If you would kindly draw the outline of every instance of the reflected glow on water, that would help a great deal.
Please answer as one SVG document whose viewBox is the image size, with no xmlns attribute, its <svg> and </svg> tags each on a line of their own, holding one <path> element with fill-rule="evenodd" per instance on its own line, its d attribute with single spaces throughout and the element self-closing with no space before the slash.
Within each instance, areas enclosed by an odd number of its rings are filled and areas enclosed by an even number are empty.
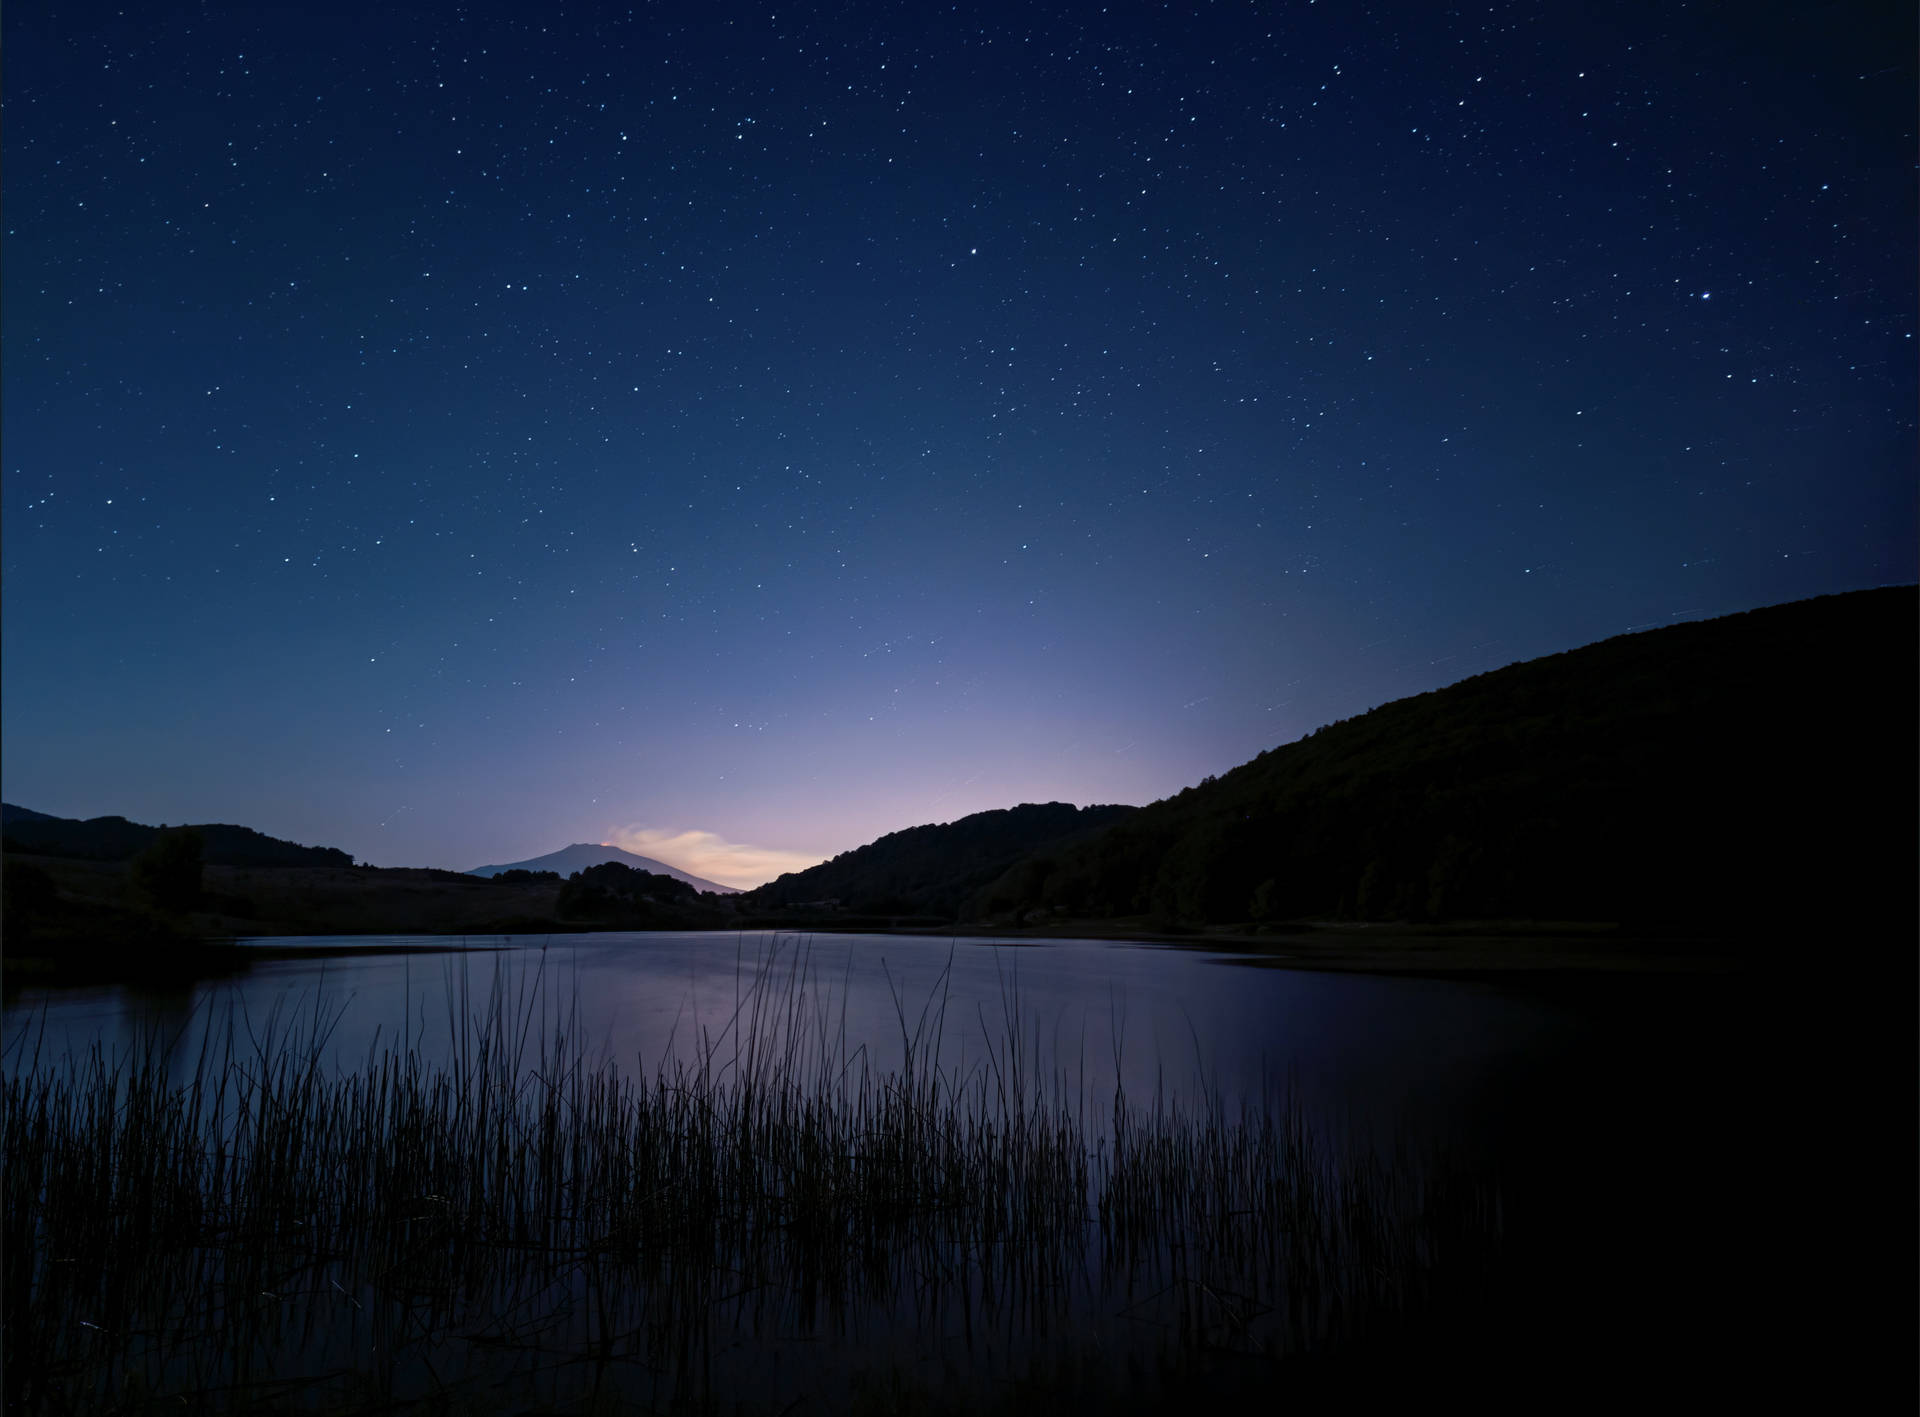
<svg viewBox="0 0 1920 1417">
<path fill-rule="evenodd" d="M 572 1021 L 595 1053 L 634 1077 L 652 1076 L 663 1063 L 730 1065 L 747 1041 L 741 1023 L 756 1007 L 803 1011 L 811 1033 L 886 1072 L 901 1065 L 903 1036 L 937 1019 L 940 1066 L 964 1071 L 1017 1037 L 1026 1063 L 1062 1096 L 1103 1108 L 1119 1087 L 1133 1100 L 1215 1098 L 1231 1108 L 1290 1086 L 1327 1115 L 1458 1131 L 1462 1103 L 1530 1054 L 1560 1045 L 1571 1025 L 1560 1010 L 1469 982 L 1235 967 L 1233 955 L 1088 940 L 1008 943 L 878 935 L 765 933 L 618 933 L 473 941 L 491 948 L 445 953 L 445 939 L 350 937 L 261 940 L 260 945 L 341 949 L 331 958 L 267 958 L 241 976 L 177 986 L 23 991 L 5 1010 L 9 1069 L 25 1037 L 55 1057 L 71 1049 L 162 1046 L 177 1079 L 190 1077 L 207 1029 L 248 1031 L 292 1010 L 337 1012 L 326 1061 L 348 1071 L 401 1037 L 430 1063 L 446 1059 L 461 1017 L 501 1009 L 524 1024 L 535 1052 L 543 1029 Z M 349 951 L 408 945 L 439 947 L 433 952 L 364 954 Z"/>
</svg>

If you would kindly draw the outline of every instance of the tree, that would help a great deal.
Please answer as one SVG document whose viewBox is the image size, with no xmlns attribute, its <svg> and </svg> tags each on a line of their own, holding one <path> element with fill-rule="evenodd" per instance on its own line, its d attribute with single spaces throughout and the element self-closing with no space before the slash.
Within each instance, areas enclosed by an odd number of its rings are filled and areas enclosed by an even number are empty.
<svg viewBox="0 0 1920 1417">
<path fill-rule="evenodd" d="M 1356 914 L 1362 919 L 1368 920 L 1385 918 L 1387 914 L 1385 874 L 1381 860 L 1375 858 L 1368 863 L 1360 877 L 1355 905 Z"/>
<path fill-rule="evenodd" d="M 1446 919 L 1474 907 L 1474 876 L 1482 854 L 1479 848 L 1453 833 L 1442 838 L 1427 874 L 1426 916 L 1431 919 Z"/>
<path fill-rule="evenodd" d="M 136 890 L 163 910 L 185 911 L 197 903 L 202 891 L 203 863 L 203 840 L 200 832 L 191 826 L 161 831 L 151 844 L 134 857 L 130 865 L 130 875 Z"/>
</svg>

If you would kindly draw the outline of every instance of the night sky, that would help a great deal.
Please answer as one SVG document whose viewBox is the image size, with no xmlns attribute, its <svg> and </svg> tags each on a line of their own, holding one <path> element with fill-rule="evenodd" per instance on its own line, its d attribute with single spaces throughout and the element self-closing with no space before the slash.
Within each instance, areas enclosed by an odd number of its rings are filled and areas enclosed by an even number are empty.
<svg viewBox="0 0 1920 1417">
<path fill-rule="evenodd" d="M 1377 703 L 1634 629 L 1915 577 L 1915 28 L 1910 4 L 1320 4 L 1120 6 L 11 4 L 4 13 L 4 796 L 57 815 L 238 823 L 382 864 L 466 868 L 604 840 L 743 886 L 905 827 L 1026 801 L 1147 802 Z"/>
</svg>

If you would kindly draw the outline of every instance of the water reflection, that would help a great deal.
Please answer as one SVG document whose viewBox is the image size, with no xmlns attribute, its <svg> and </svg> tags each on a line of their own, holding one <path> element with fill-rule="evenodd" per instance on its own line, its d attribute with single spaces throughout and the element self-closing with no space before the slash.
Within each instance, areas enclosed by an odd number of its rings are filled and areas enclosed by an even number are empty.
<svg viewBox="0 0 1920 1417">
<path fill-rule="evenodd" d="M 1331 1124 L 1442 1129 L 1487 1079 L 1579 1031 L 1563 1009 L 1458 981 L 1220 968 L 1221 954 L 1076 940 L 1037 944 L 895 936 L 753 934 L 616 934 L 485 941 L 485 953 L 345 953 L 406 940 L 263 941 L 342 953 L 316 958 L 267 958 L 241 976 L 199 983 L 99 991 L 23 991 L 4 1012 L 9 1042 L 31 1028 L 50 1052 L 160 1048 L 176 1077 L 190 1071 L 203 1043 L 248 1038 L 275 1019 L 319 1008 L 336 1015 L 324 1064 L 348 1072 L 399 1038 L 430 1063 L 448 1059 L 466 1021 L 499 1014 L 517 1021 L 528 1050 L 562 1026 L 583 1033 L 601 1057 L 638 1078 L 675 1063 L 736 1067 L 752 1041 L 749 1020 L 778 1016 L 886 1071 L 903 1063 L 903 1043 L 917 1028 L 932 1026 L 941 1067 L 967 1072 L 1017 1046 L 1021 1065 L 1089 1114 L 1108 1105 L 1117 1090 L 1135 1101 L 1208 1099 L 1231 1112 L 1291 1089 Z"/>
<path fill-rule="evenodd" d="M 1485 1339 L 1433 1329 L 1429 1354 L 1555 1349 L 1629 1324 L 1696 1333 L 1684 1310 L 1723 1312 L 1730 1353 L 1766 1276 L 1741 1247 L 1771 1195 L 1754 1181 L 1766 1089 L 1754 1086 L 1759 1011 L 1725 980 L 1586 979 L 1558 1000 L 1457 981 L 1222 968 L 1221 956 L 1072 940 L 1039 946 L 867 936 L 606 935 L 449 955 L 262 956 L 244 975 L 170 988 L 21 991 L 5 1011 L 8 1074 L 70 1058 L 160 1056 L 180 1084 L 212 1053 L 273 1057 L 275 1039 L 316 1037 L 335 1116 L 373 1129 L 347 1164 L 324 1149 L 354 1128 L 291 1127 L 283 1175 L 260 1201 L 203 1212 L 192 1185 L 136 1184 L 137 1207 L 82 1206 L 34 1236 L 35 1212 L 79 1190 L 50 1180 L 12 1215 L 11 1253 L 41 1255 L 38 1283 L 81 1286 L 9 1312 L 46 1321 L 16 1352 L 52 1351 L 96 1316 L 82 1282 L 119 1251 L 103 1229 L 93 1267 L 68 1265 L 76 1238 L 177 1202 L 176 1271 L 143 1280 L 164 1316 L 175 1295 L 227 1297 L 194 1329 L 211 1365 L 284 1362 L 294 1322 L 346 1373 L 376 1338 L 379 1351 L 463 1344 L 476 1382 L 493 1354 L 527 1379 L 554 1343 L 706 1392 L 708 1356 L 722 1353 L 737 1397 L 765 1386 L 768 1412 L 787 1405 L 791 1373 L 814 1362 L 808 1389 L 847 1397 L 848 1363 L 915 1368 L 944 1353 L 975 1373 L 1008 1374 L 1034 1358 L 1113 1374 L 1144 1333 L 1183 1335 L 1181 1353 L 1271 1352 L 1304 1302 L 1350 1304 L 1349 1282 L 1382 1275 L 1391 1311 L 1409 1274 L 1474 1284 L 1478 1270 L 1432 1266 L 1448 1232 L 1398 1227 L 1397 1216 L 1482 1234 L 1489 1177 L 1507 1252 L 1503 1299 L 1432 1293 L 1425 1314 L 1466 1313 Z M 493 1118 L 553 1097 L 552 1046 L 563 1032 L 642 1087 L 662 1069 L 702 1081 L 658 1090 L 645 1145 L 641 1112 L 585 1129 L 579 1150 L 550 1145 L 580 1118 L 615 1116 L 589 1093 L 570 1094 L 499 1145 L 447 1148 L 474 1116 L 431 1075 L 458 1071 L 477 1030 L 508 1050 Z M 763 1075 L 828 1083 L 861 1065 L 874 1090 L 820 1134 L 818 1113 L 737 1111 L 719 1146 L 662 1144 L 706 1135 L 714 1091 Z M 1257 1117 L 1280 1089 L 1307 1102 L 1322 1157 L 1355 1140 L 1392 1139 L 1385 1168 L 1259 1163 Z M 982 1092 L 975 1133 L 916 1105 L 878 1128 L 908 1056 Z M 965 1177 L 1054 1175 L 1066 1184 L 1008 1213 L 1042 1221 L 1008 1245 L 997 1201 L 1014 1185 L 944 1182 L 924 1163 L 967 1136 Z M 1059 1156 L 1088 1159 L 1089 1173 L 999 1161 L 1012 1116 L 1080 1118 Z M 1299 1251 L 1300 1216 L 1389 1218 L 1389 1228 L 1352 1231 L 1371 1258 L 1355 1263 L 1318 1241 Z M 423 1069 L 418 1105 L 390 1106 L 356 1084 L 380 1058 Z M 1418 1161 L 1421 1134 L 1477 1158 L 1464 1189 Z M 543 1328 L 487 1327 L 523 1285 Z M 246 1245 L 204 1244 L 197 1228 L 245 1212 Z M 1301 1254 L 1332 1256 L 1326 1280 L 1294 1296 Z M 1694 1288 L 1645 1293 L 1644 1275 L 1673 1273 L 1687 1255 Z M 1114 1091 L 1133 1102 L 1135 1150 L 1118 1145 Z M 996 1089 L 1017 1072 L 1035 1107 L 1006 1112 Z M 99 1182 L 87 1129 L 62 1163 Z M 255 1130 L 284 1115 L 278 1099 L 246 1114 Z M 1047 1323 L 1093 1346 L 1040 1342 Z M 124 1156 L 195 1154 L 192 1146 L 124 1150 Z M 1101 1232 L 1071 1223 L 1084 1196 Z M 713 1171 L 711 1185 L 688 1187 L 689 1163 Z"/>
</svg>

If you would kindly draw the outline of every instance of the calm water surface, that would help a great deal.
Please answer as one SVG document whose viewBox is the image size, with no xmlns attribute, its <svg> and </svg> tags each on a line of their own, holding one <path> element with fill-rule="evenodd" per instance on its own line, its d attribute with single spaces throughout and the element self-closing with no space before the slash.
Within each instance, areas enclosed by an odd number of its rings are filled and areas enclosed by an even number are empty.
<svg viewBox="0 0 1920 1417">
<path fill-rule="evenodd" d="M 334 1066 L 349 1070 L 402 1037 L 430 1061 L 447 1057 L 463 1019 L 499 1008 L 527 1025 L 527 1061 L 537 1056 L 542 1032 L 571 1021 L 596 1055 L 643 1077 L 674 1063 L 734 1066 L 755 1033 L 794 1024 L 806 1047 L 864 1054 L 881 1071 L 899 1067 L 915 1034 L 923 1063 L 936 1043 L 945 1069 L 1007 1063 L 1008 1040 L 1018 1039 L 1022 1064 L 1096 1114 L 1109 1107 L 1117 1085 L 1142 1104 L 1158 1096 L 1192 1108 L 1210 1097 L 1230 1106 L 1292 1089 L 1324 1115 L 1385 1125 L 1440 1123 L 1455 1131 L 1526 1061 L 1564 1047 L 1584 1027 L 1564 1009 L 1477 983 L 1255 968 L 1230 953 L 1085 940 L 1011 943 L 904 936 L 748 933 L 611 933 L 561 937 L 493 937 L 461 952 L 348 953 L 371 946 L 446 945 L 445 939 L 348 937 L 253 942 L 341 948 L 338 958 L 264 960 L 237 977 L 164 987 L 23 990 L 6 1007 L 7 1070 L 19 1070 L 34 1045 L 44 1059 L 101 1045 L 112 1051 L 159 1046 L 182 1081 L 191 1074 L 206 1032 L 254 1037 L 320 1016 L 331 1025 L 327 1053 Z"/>
</svg>

